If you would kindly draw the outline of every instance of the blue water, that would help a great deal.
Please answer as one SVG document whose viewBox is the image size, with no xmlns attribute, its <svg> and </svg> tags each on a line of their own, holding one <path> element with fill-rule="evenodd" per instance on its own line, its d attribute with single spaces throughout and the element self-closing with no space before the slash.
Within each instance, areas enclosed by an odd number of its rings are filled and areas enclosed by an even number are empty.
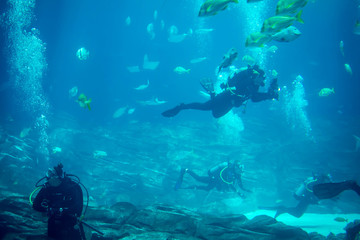
<svg viewBox="0 0 360 240">
<path fill-rule="evenodd" d="M 228 9 L 210 17 L 200 18 L 196 15 L 202 2 L 198 0 L 177 1 L 165 0 L 108 0 L 104 1 L 84 0 L 73 1 L 63 0 L 59 1 L 36 1 L 34 8 L 30 8 L 34 17 L 23 30 L 29 32 L 31 28 L 39 29 L 38 41 L 32 42 L 46 48 L 43 56 L 35 51 L 39 60 L 45 60 L 46 65 L 40 77 L 24 74 L 23 81 L 35 87 L 36 91 L 30 93 L 15 83 L 17 75 L 13 63 L 21 60 L 8 45 L 12 31 L 2 24 L 0 65 L 1 85 L 1 120 L 5 128 L 9 126 L 11 135 L 18 135 L 23 128 L 30 127 L 40 132 L 32 137 L 47 149 L 60 144 L 48 138 L 56 129 L 70 125 L 59 116 L 68 115 L 83 129 L 93 133 L 92 147 L 77 142 L 79 162 L 78 169 L 71 169 L 78 173 L 96 148 L 96 134 L 110 133 L 119 129 L 137 137 L 144 149 L 138 150 L 151 158 L 154 163 L 151 167 L 161 172 L 169 167 L 174 175 L 181 165 L 181 158 L 170 163 L 179 151 L 204 148 L 217 154 L 237 158 L 236 152 L 246 147 L 257 146 L 243 151 L 255 157 L 247 169 L 257 175 L 257 160 L 265 170 L 271 173 L 274 162 L 305 169 L 298 178 L 322 168 L 333 173 L 340 180 L 347 178 L 359 178 L 358 174 L 360 155 L 356 152 L 354 135 L 360 136 L 360 36 L 353 33 L 354 23 L 360 18 L 357 1 L 310 1 L 303 11 L 304 24 L 293 23 L 302 33 L 301 37 L 290 43 L 269 42 L 268 46 L 276 45 L 279 49 L 273 54 L 261 49 L 261 64 L 270 79 L 270 70 L 274 69 L 279 73 L 278 81 L 281 88 L 285 86 L 291 92 L 295 92 L 293 82 L 298 75 L 302 76 L 301 88 L 305 93 L 293 103 L 299 117 L 288 121 L 282 89 L 279 102 L 248 103 L 245 115 L 239 110 L 235 110 L 235 116 L 219 123 L 212 117 L 210 112 L 184 111 L 173 119 L 167 119 L 161 116 L 161 112 L 182 102 L 207 101 L 198 93 L 202 89 L 198 81 L 205 76 L 217 80 L 216 71 L 224 54 L 232 47 L 238 48 L 239 56 L 234 65 L 239 68 L 247 65 L 240 58 L 256 50 L 245 49 L 245 37 L 253 31 L 260 31 L 262 22 L 275 14 L 276 1 L 270 0 L 249 4 L 242 0 L 237 4 L 230 4 Z M 75 98 L 70 98 L 68 91 L 75 86 L 91 100 L 91 111 L 80 107 Z M 130 73 L 126 67 L 138 65 L 141 69 L 145 53 L 151 61 L 161 62 L 156 70 L 142 70 L 137 73 Z M 177 26 L 180 35 L 192 31 L 181 43 L 168 42 L 168 30 L 172 25 Z M 145 146 L 148 136 L 143 132 L 138 134 L 134 122 L 146 125 L 153 141 L 159 136 L 158 148 Z M 168 150 L 167 145 L 184 132 L 179 127 L 194 124 L 201 132 L 189 131 L 189 136 L 182 138 Z M 209 155 L 198 152 L 197 156 L 202 160 L 193 166 L 206 168 L 219 162 L 221 158 L 203 159 Z M 114 119 L 112 114 L 118 109 L 125 106 L 136 109 L 133 113 Z M 90 58 L 81 62 L 76 56 L 76 52 L 81 46 L 90 51 Z M 206 147 L 212 137 L 220 137 L 226 148 Z M 143 106 L 137 101 L 147 101 L 155 98 L 168 102 L 157 106 Z M 336 93 L 326 97 L 319 97 L 318 92 L 325 87 L 334 88 Z M 263 155 L 269 142 L 271 147 L 280 144 L 279 149 L 272 155 Z M 179 65 L 191 70 L 189 74 L 179 75 L 172 70 Z M 255 188 L 264 183 L 260 176 L 247 183 Z M 10 1 L 1 1 L 0 6 L 1 13 L 8 12 Z M 151 85 L 141 92 L 133 89 L 139 85 L 145 84 L 148 79 Z M 153 23 L 155 36 L 153 40 L 147 30 L 148 23 Z M 191 65 L 190 60 L 206 56 L 205 61 Z M 115 146 L 107 149 L 108 154 L 118 154 L 119 149 Z M 339 41 L 344 41 L 345 57 L 340 54 Z M 353 74 L 346 73 L 344 63 L 351 64 Z M 164 138 L 163 129 L 167 129 L 173 133 L 169 139 Z M 196 33 L 196 29 L 214 29 L 210 32 L 201 34 Z M 281 170 L 281 178 L 292 175 L 291 171 Z M 39 151 L 35 154 L 44 154 L 50 162 L 52 153 Z M 40 102 L 32 101 L 33 94 L 41 96 Z M 42 115 L 47 119 L 36 128 Z M 173 174 L 167 185 L 172 185 L 175 178 Z M 296 183 L 284 184 L 290 190 Z M 142 169 L 135 169 L 133 174 L 141 174 Z M 193 160 L 186 157 L 185 163 L 190 164 Z M 316 158 L 316 169 L 310 164 Z M 131 18 L 131 24 L 126 24 L 126 17 Z M 86 173 L 81 173 L 82 178 L 90 178 Z M 239 146 L 237 141 L 239 137 L 244 139 Z M 217 132 L 217 128 L 224 129 L 225 133 Z M 184 147 L 190 139 L 194 142 Z M 302 100 L 308 103 L 300 107 Z M 127 148 L 120 148 L 126 154 Z M 132 148 L 127 154 L 134 153 Z M 153 18 L 157 10 L 157 19 Z M 64 157 L 61 161 L 70 161 Z"/>
</svg>

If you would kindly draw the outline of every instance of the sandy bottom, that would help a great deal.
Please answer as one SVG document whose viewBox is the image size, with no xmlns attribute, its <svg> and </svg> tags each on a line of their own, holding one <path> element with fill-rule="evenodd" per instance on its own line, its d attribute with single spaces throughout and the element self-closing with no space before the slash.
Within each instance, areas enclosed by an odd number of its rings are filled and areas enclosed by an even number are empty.
<svg viewBox="0 0 360 240">
<path fill-rule="evenodd" d="M 356 219 L 360 219 L 360 214 L 324 214 L 306 213 L 300 218 L 296 218 L 288 214 L 282 214 L 276 219 L 280 222 L 282 222 L 287 225 L 299 227 L 308 233 L 312 232 L 316 232 L 322 235 L 326 236 L 331 233 L 336 234 L 341 233 L 345 233 L 344 229 L 348 223 L 353 221 Z M 245 214 L 246 217 L 250 219 L 258 215 L 265 215 L 273 217 L 275 215 L 275 211 L 267 210 L 259 210 Z M 349 220 L 347 222 L 338 222 L 334 220 L 337 217 L 341 217 Z"/>
</svg>

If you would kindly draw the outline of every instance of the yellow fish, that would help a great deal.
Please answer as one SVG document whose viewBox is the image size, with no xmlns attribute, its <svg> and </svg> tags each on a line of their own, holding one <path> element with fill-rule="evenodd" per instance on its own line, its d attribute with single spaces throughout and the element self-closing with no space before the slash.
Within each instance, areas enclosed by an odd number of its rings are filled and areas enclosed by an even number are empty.
<svg viewBox="0 0 360 240">
<path fill-rule="evenodd" d="M 79 103 L 80 107 L 87 108 L 90 110 L 91 110 L 90 104 L 92 101 L 92 100 L 87 98 L 85 94 L 80 94 L 77 101 Z"/>
<path fill-rule="evenodd" d="M 202 5 L 199 12 L 199 17 L 207 16 L 211 16 L 215 15 L 220 11 L 221 11 L 225 10 L 228 6 L 228 4 L 232 2 L 236 3 L 240 3 L 239 2 L 238 0 L 206 0 Z"/>
<path fill-rule="evenodd" d="M 342 217 L 338 217 L 334 218 L 334 221 L 341 222 L 348 222 L 348 219 L 346 219 Z"/>
<path fill-rule="evenodd" d="M 301 18 L 302 10 L 294 17 L 290 16 L 282 16 L 284 15 L 274 16 L 269 18 L 264 21 L 261 31 L 263 33 L 268 33 L 273 34 L 278 32 L 282 30 L 287 28 L 292 25 L 294 21 L 297 21 L 301 23 L 305 23 L 304 22 Z"/>
<path fill-rule="evenodd" d="M 308 0 L 279 0 L 277 4 L 276 13 L 276 15 L 280 15 L 292 13 L 295 13 L 302 8 L 307 4 Z"/>
<path fill-rule="evenodd" d="M 268 34 L 259 32 L 254 32 L 256 33 L 251 33 L 247 38 L 245 44 L 246 47 L 263 47 L 265 43 L 266 43 L 272 40 L 272 36 Z"/>
<path fill-rule="evenodd" d="M 328 96 L 334 93 L 335 93 L 334 88 L 330 89 L 331 88 L 325 88 L 321 89 L 318 95 L 322 97 Z"/>
</svg>

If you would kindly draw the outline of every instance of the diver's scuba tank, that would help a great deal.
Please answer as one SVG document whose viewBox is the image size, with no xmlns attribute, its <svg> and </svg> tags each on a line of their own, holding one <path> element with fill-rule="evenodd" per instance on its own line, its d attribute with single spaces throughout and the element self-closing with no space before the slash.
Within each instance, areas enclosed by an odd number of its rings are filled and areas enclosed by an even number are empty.
<svg viewBox="0 0 360 240">
<path fill-rule="evenodd" d="M 313 177 L 309 177 L 303 182 L 295 192 L 294 195 L 295 198 L 298 199 L 303 198 L 308 192 L 312 192 L 312 189 L 313 183 L 317 181 L 317 179 Z"/>
<path fill-rule="evenodd" d="M 221 170 L 228 166 L 228 163 L 226 162 L 222 162 L 224 163 L 219 164 L 208 170 L 208 172 L 209 176 L 213 176 L 214 175 Z"/>
</svg>

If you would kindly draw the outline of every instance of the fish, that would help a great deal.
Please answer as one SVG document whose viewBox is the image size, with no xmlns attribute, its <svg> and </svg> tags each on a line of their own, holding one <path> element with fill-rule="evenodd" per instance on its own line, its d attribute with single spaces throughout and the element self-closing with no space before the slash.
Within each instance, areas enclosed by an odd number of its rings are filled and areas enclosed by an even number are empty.
<svg viewBox="0 0 360 240">
<path fill-rule="evenodd" d="M 151 70 L 155 70 L 158 66 L 160 62 L 156 61 L 149 61 L 148 56 L 146 53 L 144 56 L 143 67 L 143 69 Z"/>
<path fill-rule="evenodd" d="M 128 106 L 124 106 L 124 107 L 119 108 L 114 112 L 113 117 L 115 119 L 120 117 L 124 115 L 128 110 Z"/>
<path fill-rule="evenodd" d="M 355 23 L 353 31 L 354 34 L 359 35 L 360 35 L 360 22 L 358 19 Z"/>
<path fill-rule="evenodd" d="M 251 56 L 249 55 L 245 55 L 244 57 L 243 55 L 242 61 L 246 63 L 247 65 L 251 65 L 251 66 L 256 64 L 256 60 Z"/>
<path fill-rule="evenodd" d="M 31 128 L 24 128 L 20 133 L 20 138 L 25 138 L 27 135 L 28 137 L 28 135 L 31 130 Z"/>
<path fill-rule="evenodd" d="M 133 89 L 137 90 L 142 90 L 146 89 L 149 85 L 149 80 L 147 80 L 147 84 L 140 85 L 137 87 Z"/>
<path fill-rule="evenodd" d="M 150 36 L 150 39 L 153 40 L 155 38 L 154 25 L 153 23 L 149 23 L 147 26 L 147 31 Z"/>
<path fill-rule="evenodd" d="M 177 66 L 174 70 L 174 72 L 178 74 L 182 74 L 189 73 L 191 69 L 186 69 L 180 66 Z"/>
<path fill-rule="evenodd" d="M 302 10 L 294 17 L 290 16 L 286 16 L 280 15 L 271 17 L 265 20 L 262 27 L 261 32 L 263 33 L 267 33 L 274 34 L 292 25 L 294 21 L 297 21 L 301 23 L 305 23 L 304 22 L 301 18 Z"/>
<path fill-rule="evenodd" d="M 133 114 L 135 112 L 135 108 L 129 108 L 127 112 L 129 115 Z"/>
<path fill-rule="evenodd" d="M 351 66 L 347 63 L 344 64 L 344 65 L 346 72 L 350 74 L 351 76 L 352 74 L 352 70 Z"/>
<path fill-rule="evenodd" d="M 131 23 L 131 19 L 130 16 L 128 16 L 125 21 L 125 22 L 128 27 Z"/>
<path fill-rule="evenodd" d="M 87 108 L 89 109 L 87 110 L 91 110 L 90 104 L 92 101 L 92 100 L 87 98 L 85 94 L 80 94 L 77 101 L 75 102 L 78 102 L 80 106 L 80 107 Z"/>
<path fill-rule="evenodd" d="M 69 97 L 71 98 L 76 96 L 78 92 L 78 90 L 77 86 L 72 87 L 69 91 Z"/>
<path fill-rule="evenodd" d="M 195 30 L 195 33 L 198 34 L 204 34 L 209 33 L 215 30 L 211 28 L 206 28 L 208 29 L 204 28 L 206 29 L 199 29 Z"/>
<path fill-rule="evenodd" d="M 159 100 L 157 97 L 151 100 L 143 101 L 138 101 L 139 104 L 147 106 L 154 106 L 164 104 L 168 101 L 165 101 Z"/>
<path fill-rule="evenodd" d="M 87 60 L 89 56 L 89 51 L 86 49 L 82 47 L 83 48 L 78 49 L 76 53 L 76 57 L 77 56 L 79 60 Z"/>
<path fill-rule="evenodd" d="M 339 45 L 340 51 L 342 55 L 343 57 L 344 55 L 344 42 L 342 41 L 340 41 Z"/>
<path fill-rule="evenodd" d="M 322 88 L 318 94 L 319 96 L 323 97 L 328 96 L 335 93 L 334 88 L 330 89 L 331 88 L 323 88 L 323 90 Z"/>
<path fill-rule="evenodd" d="M 276 15 L 280 15 L 296 13 L 297 12 L 304 7 L 305 7 L 308 1 L 309 0 L 279 0 L 277 4 L 276 11 Z"/>
<path fill-rule="evenodd" d="M 211 16 L 215 15 L 219 12 L 225 10 L 228 6 L 229 3 L 239 3 L 239 1 L 237 0 L 207 0 L 201 5 L 200 10 L 198 16 L 200 17 Z"/>
<path fill-rule="evenodd" d="M 187 37 L 193 34 L 193 30 L 190 28 L 187 33 L 184 33 L 180 34 L 176 26 L 172 25 L 168 30 L 168 41 L 173 43 L 177 43 L 181 42 Z"/>
<path fill-rule="evenodd" d="M 190 60 L 190 63 L 195 64 L 195 63 L 199 63 L 207 59 L 206 57 L 199 57 L 201 58 L 197 58 Z"/>
<path fill-rule="evenodd" d="M 93 157 L 96 159 L 102 159 L 106 157 L 107 157 L 107 153 L 105 151 L 95 150 L 93 153 Z"/>
<path fill-rule="evenodd" d="M 228 52 L 228 53 L 223 56 L 223 60 L 219 67 L 218 72 L 219 73 L 223 67 L 224 68 L 229 67 L 233 62 L 234 61 L 236 60 L 238 53 L 236 49 L 235 48 L 231 48 Z"/>
<path fill-rule="evenodd" d="M 338 217 L 334 218 L 334 221 L 341 222 L 348 222 L 348 219 L 346 219 L 342 217 Z"/>
<path fill-rule="evenodd" d="M 302 33 L 295 27 L 294 26 L 290 26 L 286 28 L 281 30 L 281 31 L 272 35 L 272 39 L 279 42 L 288 42 L 293 41 L 299 37 L 300 37 Z"/>
<path fill-rule="evenodd" d="M 59 147 L 53 147 L 52 149 L 52 153 L 55 154 L 59 152 L 62 152 L 62 149 Z"/>
<path fill-rule="evenodd" d="M 127 68 L 130 73 L 133 73 L 140 72 L 140 70 L 139 66 L 128 66 Z"/>
<path fill-rule="evenodd" d="M 246 47 L 263 47 L 265 43 L 267 43 L 271 41 L 272 40 L 272 36 L 266 33 L 258 32 L 253 32 L 255 33 L 251 33 L 247 38 L 245 44 Z"/>
</svg>

